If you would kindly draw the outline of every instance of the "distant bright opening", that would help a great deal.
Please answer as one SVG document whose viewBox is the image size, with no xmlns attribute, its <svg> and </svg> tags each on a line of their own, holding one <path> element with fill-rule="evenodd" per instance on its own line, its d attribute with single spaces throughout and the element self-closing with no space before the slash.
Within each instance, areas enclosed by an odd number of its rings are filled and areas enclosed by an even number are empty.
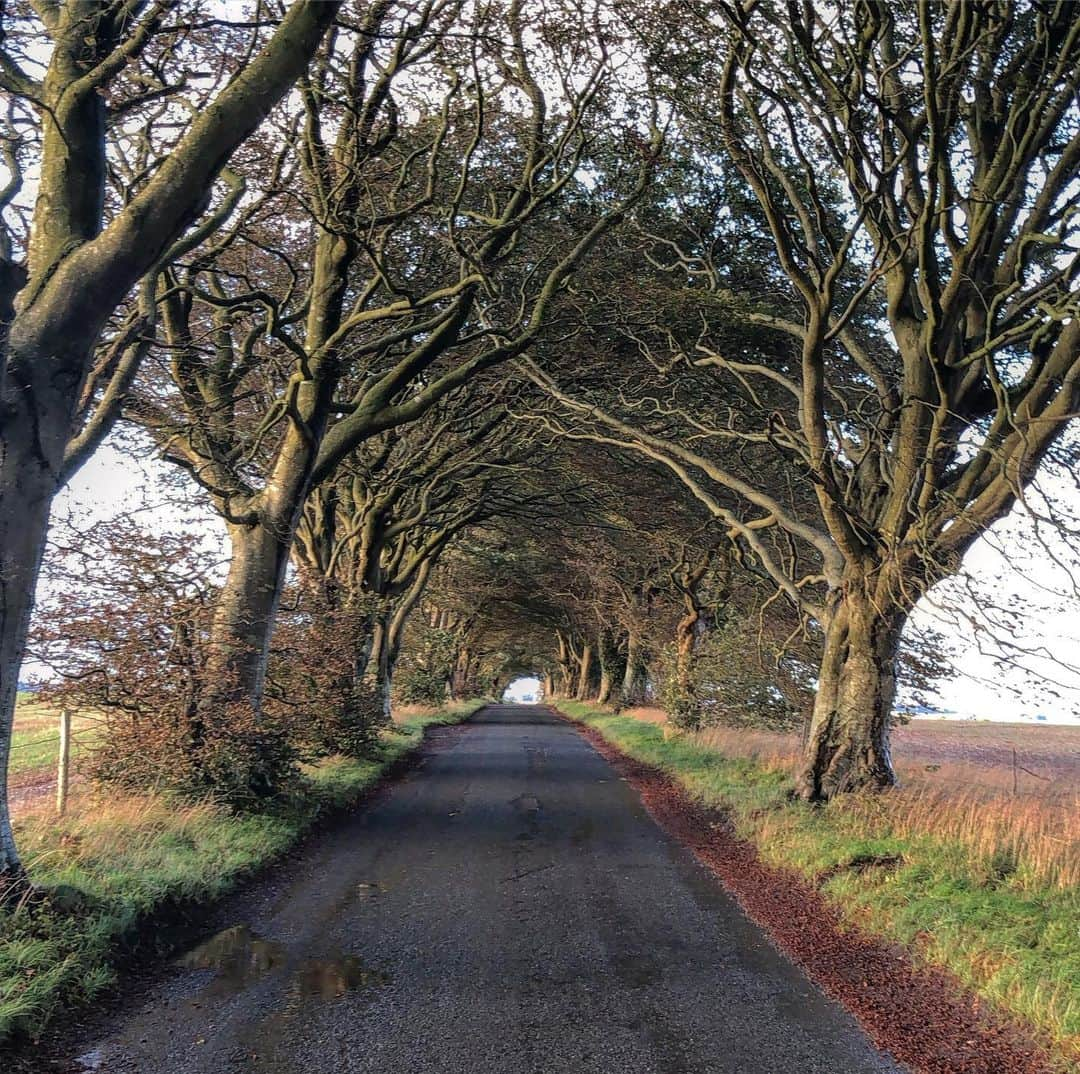
<svg viewBox="0 0 1080 1074">
<path fill-rule="evenodd" d="M 530 704 L 539 702 L 541 686 L 540 679 L 534 676 L 516 678 L 508 686 L 504 692 L 502 700 L 509 702 Z"/>
</svg>

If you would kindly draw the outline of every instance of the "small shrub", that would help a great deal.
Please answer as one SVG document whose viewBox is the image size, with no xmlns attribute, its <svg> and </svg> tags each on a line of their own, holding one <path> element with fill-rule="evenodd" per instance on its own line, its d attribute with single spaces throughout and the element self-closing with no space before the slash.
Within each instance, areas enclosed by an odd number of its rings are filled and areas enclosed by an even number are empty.
<svg viewBox="0 0 1080 1074">
<path fill-rule="evenodd" d="M 100 782 L 127 790 L 166 789 L 195 797 L 214 796 L 235 806 L 248 806 L 271 797 L 290 786 L 298 771 L 298 755 L 287 727 L 275 713 L 256 714 L 247 703 L 210 703 L 208 697 L 229 697 L 228 683 L 208 681 L 209 632 L 217 589 L 215 560 L 190 533 L 154 534 L 143 530 L 125 517 L 74 536 L 51 571 L 57 584 L 53 597 L 38 608 L 33 633 L 33 654 L 56 674 L 43 684 L 38 696 L 42 702 L 93 714 L 102 722 L 99 743 L 88 764 L 89 774 Z"/>
</svg>

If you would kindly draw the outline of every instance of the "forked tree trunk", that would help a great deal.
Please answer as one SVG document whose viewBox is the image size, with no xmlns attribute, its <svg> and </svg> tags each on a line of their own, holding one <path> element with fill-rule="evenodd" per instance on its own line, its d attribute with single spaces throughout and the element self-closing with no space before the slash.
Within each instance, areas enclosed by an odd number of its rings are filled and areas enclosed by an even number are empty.
<svg viewBox="0 0 1080 1074">
<path fill-rule="evenodd" d="M 895 694 L 896 660 L 906 612 L 895 607 L 882 608 L 862 592 L 848 592 L 838 601 L 827 627 L 817 691 L 797 787 L 800 796 L 809 801 L 823 801 L 845 792 L 885 788 L 896 783 L 889 747 L 890 720 Z"/>
</svg>

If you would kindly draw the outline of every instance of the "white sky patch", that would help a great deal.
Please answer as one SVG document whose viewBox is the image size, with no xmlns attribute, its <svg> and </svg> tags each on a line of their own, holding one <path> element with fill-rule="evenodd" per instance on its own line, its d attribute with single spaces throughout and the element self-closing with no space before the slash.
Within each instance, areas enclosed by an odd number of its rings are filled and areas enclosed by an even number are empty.
<svg viewBox="0 0 1080 1074">
<path fill-rule="evenodd" d="M 514 680 L 506 689 L 502 699 L 509 702 L 524 703 L 534 703 L 538 700 L 541 684 L 539 679 L 535 677 L 522 677 Z"/>
</svg>

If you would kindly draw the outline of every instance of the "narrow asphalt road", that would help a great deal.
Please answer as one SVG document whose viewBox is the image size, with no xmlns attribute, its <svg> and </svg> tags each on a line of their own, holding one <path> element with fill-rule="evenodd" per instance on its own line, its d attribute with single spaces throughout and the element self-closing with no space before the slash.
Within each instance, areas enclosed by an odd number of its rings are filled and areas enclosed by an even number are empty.
<svg viewBox="0 0 1080 1074">
<path fill-rule="evenodd" d="M 848 1014 L 829 1001 L 750 924 L 691 855 L 654 825 L 634 793 L 573 728 L 541 708 L 502 706 L 488 707 L 466 727 L 438 732 L 420 765 L 378 800 L 316 841 L 254 893 L 233 901 L 242 917 L 177 961 L 176 968 L 85 1047 L 76 1067 L 116 1074 L 213 1074 L 228 1072 L 445 1072 L 449 1074 L 647 1074 L 781 1074 L 866 1074 L 900 1069 L 877 1053 Z"/>
</svg>

